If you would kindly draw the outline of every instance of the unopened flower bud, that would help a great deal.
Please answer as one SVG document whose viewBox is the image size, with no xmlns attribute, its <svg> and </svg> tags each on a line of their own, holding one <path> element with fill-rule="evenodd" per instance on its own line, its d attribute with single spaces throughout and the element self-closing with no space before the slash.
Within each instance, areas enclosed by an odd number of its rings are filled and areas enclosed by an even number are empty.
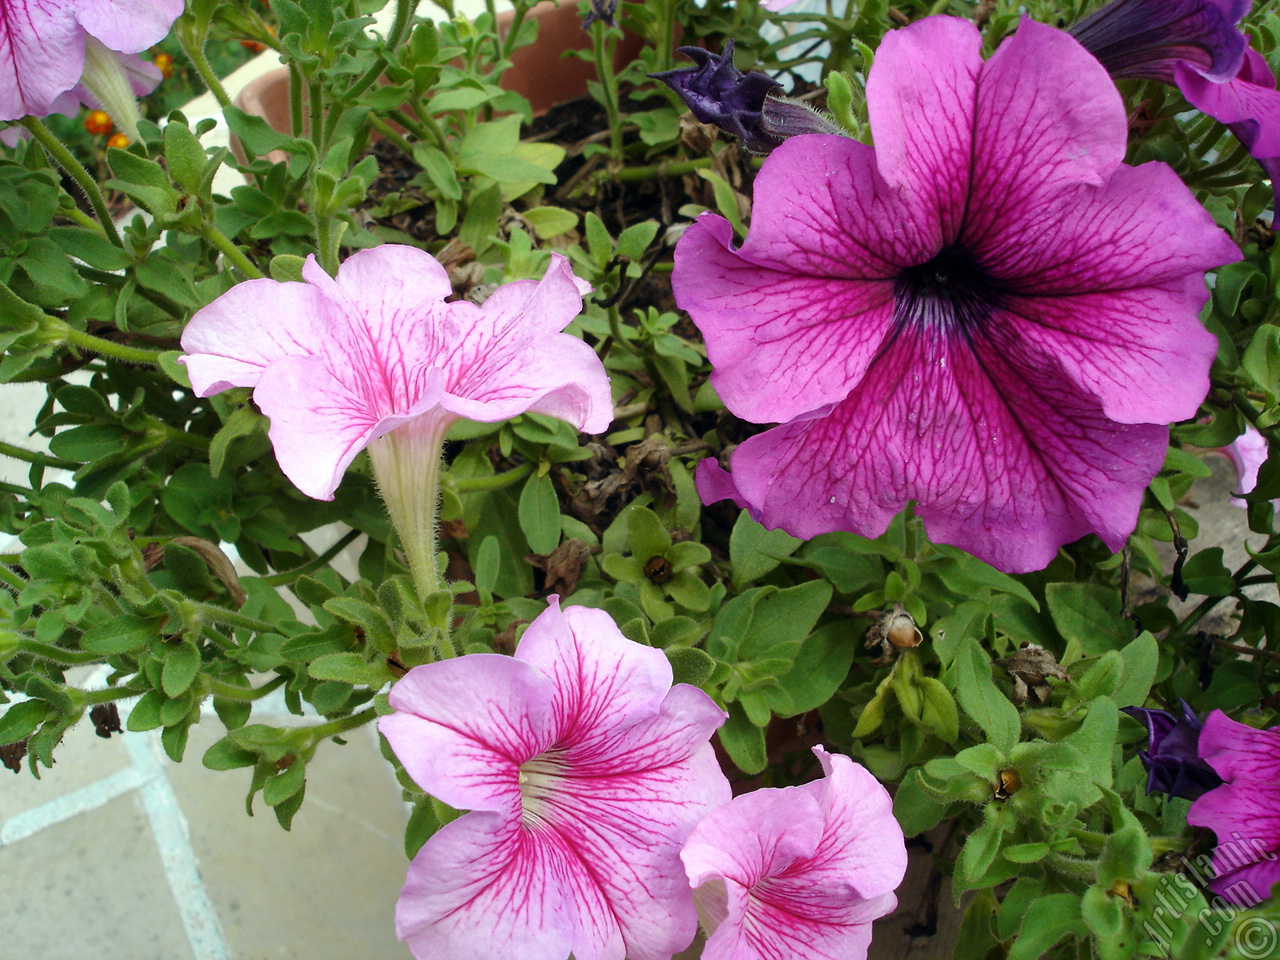
<svg viewBox="0 0 1280 960">
<path fill-rule="evenodd" d="M 1018 772 L 1011 768 L 998 771 L 994 792 L 995 799 L 1005 800 L 1020 789 L 1022 783 Z"/>
<path fill-rule="evenodd" d="M 130 141 L 128 137 L 123 132 L 117 132 L 108 139 L 107 144 L 108 147 L 123 149 L 127 147 Z"/>
<path fill-rule="evenodd" d="M 800 101 L 779 96 L 767 96 L 763 106 L 760 126 L 762 132 L 769 138 L 777 141 L 776 146 L 789 137 L 806 134 L 846 135 L 844 131 L 814 108 Z"/>
<path fill-rule="evenodd" d="M 912 617 L 904 611 L 900 612 L 895 611 L 884 630 L 885 636 L 892 645 L 899 648 L 913 648 L 920 645 L 923 641 L 923 636 Z"/>
</svg>

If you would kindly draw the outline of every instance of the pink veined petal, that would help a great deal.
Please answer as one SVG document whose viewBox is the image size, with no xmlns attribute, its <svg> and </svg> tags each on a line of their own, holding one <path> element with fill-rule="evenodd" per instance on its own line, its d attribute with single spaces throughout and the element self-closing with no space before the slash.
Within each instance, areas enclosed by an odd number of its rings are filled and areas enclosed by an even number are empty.
<svg viewBox="0 0 1280 960">
<path fill-rule="evenodd" d="M 439 290 L 448 288 L 443 268 L 425 251 L 398 245 L 385 245 L 357 252 L 341 265 L 337 279 L 330 278 L 311 256 L 303 267 L 303 278 L 335 306 L 318 319 L 316 353 L 323 356 L 329 371 L 378 418 L 402 414 L 421 406 L 422 397 L 430 395 L 433 406 L 439 397 L 427 389 L 435 371 L 439 371 L 449 343 L 458 336 L 457 318 L 450 305 L 443 303 Z"/>
<path fill-rule="evenodd" d="M 888 333 L 893 312 L 893 288 L 890 280 L 836 277 L 835 257 L 842 255 L 846 264 L 859 264 L 856 242 L 837 222 L 822 224 L 829 214 L 811 211 L 802 222 L 815 230 L 795 233 L 806 246 L 793 249 L 795 259 L 789 266 L 760 266 L 757 250 L 781 247 L 766 232 L 758 247 L 745 246 L 737 253 L 728 246 L 732 233 L 726 221 L 706 214 L 686 230 L 678 244 L 673 286 L 679 305 L 696 316 L 707 345 L 716 390 L 735 415 L 759 422 L 785 420 L 843 398 L 862 376 Z M 812 241 L 823 234 L 848 241 L 841 254 L 839 239 L 820 241 L 819 250 L 831 250 L 831 265 L 804 267 L 801 261 L 812 254 Z M 801 137 L 800 142 L 839 138 Z M 846 209 L 838 201 L 829 210 Z M 797 269 L 814 270 L 812 274 L 796 273 Z M 872 216 L 867 223 L 885 222 Z M 798 141 L 788 141 L 776 153 Z M 812 169 L 787 165 L 783 169 Z"/>
<path fill-rule="evenodd" d="M 1102 185 L 1123 160 L 1128 127 L 1125 108 L 1116 86 L 1100 63 L 1067 33 L 1024 18 L 1018 29 L 981 68 L 977 84 L 973 144 L 966 171 L 971 185 L 959 239 L 981 251 L 993 231 L 999 235 L 1012 228 L 1036 232 L 1062 229 L 1064 222 L 1047 218 L 1062 190 L 1078 184 Z M 964 154 L 952 154 L 952 163 L 965 161 Z M 960 21 L 976 38 L 977 30 L 965 21 Z M 878 156 L 882 140 L 876 131 Z"/>
<path fill-rule="evenodd" d="M 1237 494 L 1242 495 L 1250 493 L 1257 486 L 1258 474 L 1269 453 L 1267 441 L 1259 431 L 1251 425 L 1246 425 L 1245 432 L 1229 445 L 1221 450 L 1231 461 L 1236 471 L 1237 480 L 1236 487 Z M 1245 501 L 1233 497 L 1232 503 L 1242 507 L 1246 506 Z"/>
<path fill-rule="evenodd" d="M 1213 855 L 1214 871 L 1224 877 L 1253 863 L 1264 861 L 1276 868 L 1272 882 L 1280 878 L 1280 783 L 1248 780 L 1226 783 L 1204 794 L 1194 802 L 1188 814 L 1188 823 L 1213 830 L 1218 842 Z M 1259 898 L 1265 898 L 1271 889 L 1268 883 L 1264 889 L 1258 890 Z"/>
<path fill-rule="evenodd" d="M 550 747 L 553 736 L 549 706 L 553 683 L 528 664 L 506 656 L 482 654 L 414 667 L 391 688 L 390 703 L 395 712 L 379 719 L 379 727 L 409 774 L 423 789 L 456 809 L 502 811 L 519 804 L 518 772 L 520 765 Z"/>
<path fill-rule="evenodd" d="M 492 960 L 498 957 L 518 957 L 522 960 L 566 960 L 572 947 L 576 922 L 575 905 L 564 889 L 568 874 L 565 852 L 555 838 L 521 824 L 517 810 L 505 813 L 472 812 L 449 824 L 432 836 L 415 857 L 396 908 L 396 929 L 419 960 Z"/>
<path fill-rule="evenodd" d="M 817 800 L 801 787 L 760 789 L 738 797 L 704 817 L 692 832 L 680 855 L 691 886 L 698 887 L 712 878 L 718 877 L 749 888 L 764 878 L 775 875 L 799 859 L 814 854 L 823 833 L 822 811 Z"/>
<path fill-rule="evenodd" d="M 760 512 L 760 523 L 803 537 L 838 529 L 875 538 L 908 500 L 915 500 L 931 540 L 956 546 L 1007 572 L 1024 572 L 1045 567 L 1059 547 L 1093 530 L 1113 549 L 1118 549 L 1136 522 L 1143 490 L 1162 464 L 1167 444 L 1167 427 L 1117 424 L 1104 416 L 1097 403 L 1070 384 L 1051 358 L 1034 355 L 993 323 L 970 341 L 940 332 L 903 331 L 879 359 L 853 394 L 823 417 L 784 425 L 747 440 L 735 450 L 731 466 L 738 489 Z"/>
<path fill-rule="evenodd" d="M 52 111 L 56 99 L 77 84 L 83 70 L 86 38 L 84 31 L 76 21 L 75 4 L 66 0 L 6 0 L 0 7 L 0 120 L 15 120 L 28 115 L 43 116 Z"/>
<path fill-rule="evenodd" d="M 1273 858 L 1261 860 L 1222 874 L 1209 882 L 1209 889 L 1230 903 L 1243 907 L 1254 907 L 1271 896 L 1271 892 L 1280 879 L 1280 857 L 1273 854 Z"/>
<path fill-rule="evenodd" d="M 957 237 L 967 208 L 971 172 L 966 163 L 973 156 L 977 81 L 981 65 L 979 32 L 967 21 L 949 17 L 927 17 L 906 28 L 887 33 L 879 46 L 867 83 L 867 110 L 875 141 L 875 154 L 880 175 L 892 186 L 903 188 L 901 195 L 908 222 L 932 221 L 945 239 Z"/>
<path fill-rule="evenodd" d="M 1185 64 L 1179 64 L 1174 68 L 1178 88 L 1193 106 L 1223 123 L 1231 126 L 1244 125 L 1248 131 L 1237 131 L 1254 157 L 1262 158 L 1280 156 L 1280 91 L 1275 90 L 1276 82 L 1264 58 L 1251 48 L 1245 51 L 1245 59 L 1240 72 L 1235 78 L 1224 82 L 1213 82 Z"/>
<path fill-rule="evenodd" d="M 184 9 L 183 0 L 81 0 L 73 4 L 78 19 L 86 31 L 112 50 L 131 54 L 143 51 L 164 39 L 174 22 Z"/>
<path fill-rule="evenodd" d="M 1228 782 L 1244 780 L 1273 784 L 1280 778 L 1280 730 L 1261 730 L 1233 720 L 1220 710 L 1214 710 L 1207 719 L 1198 743 L 1200 757 L 1211 765 L 1221 777 Z"/>
<path fill-rule="evenodd" d="M 521 639 L 514 655 L 554 681 L 555 691 L 550 704 L 559 744 L 584 747 L 615 738 L 617 730 L 656 716 L 673 683 L 670 662 L 660 649 L 642 646 L 624 637 L 606 611 L 574 606 L 562 611 L 557 596 L 548 597 L 548 609 L 530 624 Z"/>
<path fill-rule="evenodd" d="M 675 762 L 659 755 L 656 766 L 632 770 L 625 759 L 613 767 L 584 771 L 576 764 L 536 809 L 536 815 L 566 844 L 571 869 L 566 888 L 579 909 L 579 932 L 572 947 L 575 960 L 601 960 L 622 955 L 612 945 L 623 942 L 628 960 L 664 960 L 688 946 L 696 933 L 697 919 L 689 887 L 680 866 L 679 850 L 690 830 L 703 815 L 729 798 L 729 786 L 703 733 L 703 742 Z M 681 697 L 676 687 L 671 696 Z"/>
<path fill-rule="evenodd" d="M 366 397 L 355 394 L 331 375 L 320 357 L 286 357 L 272 363 L 262 374 L 254 393 L 254 401 L 271 421 L 269 433 L 280 468 L 299 490 L 316 499 L 331 500 L 348 466 L 370 441 L 415 418 L 412 413 L 378 416 L 369 406 Z M 437 370 L 425 394 L 429 398 L 433 388 L 437 396 L 443 379 Z"/>
<path fill-rule="evenodd" d="M 865 960 L 872 938 L 872 920 L 892 912 L 896 905 L 896 898 L 891 894 L 860 904 L 867 920 L 856 923 L 828 923 L 795 914 L 786 899 L 779 903 L 753 895 L 730 883 L 729 918 L 709 937 L 701 960 L 852 960 Z M 735 922 L 735 916 L 742 916 L 741 922 Z"/>
<path fill-rule="evenodd" d="M 893 802 L 887 791 L 865 768 L 843 755 L 829 753 L 820 745 L 813 749 L 823 766 L 825 777 L 802 786 L 818 801 L 825 827 L 814 854 L 796 863 L 782 875 L 815 886 L 823 884 L 851 886 L 864 901 L 889 894 L 901 884 L 907 867 L 907 854 L 902 830 L 893 813 Z"/>
<path fill-rule="evenodd" d="M 469 304 L 454 304 L 462 333 L 443 362 L 448 372 L 446 408 L 460 416 L 488 423 L 532 411 L 558 417 L 589 433 L 605 432 L 613 418 L 612 398 L 603 366 L 590 347 L 574 336 L 560 333 L 580 312 L 584 283 L 572 273 L 565 258 L 556 254 L 541 281 L 516 281 L 500 287 L 478 309 Z"/>
<path fill-rule="evenodd" d="M 313 285 L 300 283 L 281 283 L 267 278 L 243 282 L 195 313 L 183 333 L 181 342 L 186 354 L 178 360 L 186 365 L 196 396 L 206 397 L 232 387 L 255 387 L 268 365 L 287 356 L 310 356 L 317 352 L 318 318 L 336 309 Z"/>
</svg>

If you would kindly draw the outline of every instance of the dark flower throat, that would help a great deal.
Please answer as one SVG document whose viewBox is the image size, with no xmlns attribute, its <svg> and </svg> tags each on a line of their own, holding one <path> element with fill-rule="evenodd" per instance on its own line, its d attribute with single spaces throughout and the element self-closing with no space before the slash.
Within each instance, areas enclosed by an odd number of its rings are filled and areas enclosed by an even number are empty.
<svg viewBox="0 0 1280 960">
<path fill-rule="evenodd" d="M 910 328 L 970 336 L 979 329 L 1004 299 L 1003 285 L 988 273 L 963 246 L 948 246 L 924 263 L 904 268 L 894 282 L 894 324 L 898 331 Z"/>
</svg>

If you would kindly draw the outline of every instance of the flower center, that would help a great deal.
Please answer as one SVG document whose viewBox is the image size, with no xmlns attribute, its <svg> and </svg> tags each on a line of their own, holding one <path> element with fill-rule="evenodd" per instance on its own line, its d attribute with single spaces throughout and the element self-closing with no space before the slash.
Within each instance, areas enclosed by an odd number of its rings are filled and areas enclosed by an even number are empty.
<svg viewBox="0 0 1280 960">
<path fill-rule="evenodd" d="M 536 826 L 543 823 L 548 806 L 554 799 L 568 771 L 568 765 L 558 754 L 556 747 L 526 762 L 519 767 L 518 780 L 521 792 L 522 822 L 527 826 Z"/>
<path fill-rule="evenodd" d="M 985 270 L 964 247 L 948 246 L 924 263 L 907 267 L 901 271 L 894 283 L 894 326 L 899 331 L 907 327 L 967 335 L 980 327 L 1003 298 L 1002 285 Z"/>
</svg>

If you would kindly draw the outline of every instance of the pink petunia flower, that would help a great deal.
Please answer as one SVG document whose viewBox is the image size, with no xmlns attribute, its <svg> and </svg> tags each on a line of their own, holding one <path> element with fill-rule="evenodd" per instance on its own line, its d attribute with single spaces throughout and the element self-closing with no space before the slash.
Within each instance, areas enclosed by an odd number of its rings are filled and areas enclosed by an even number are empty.
<svg viewBox="0 0 1280 960">
<path fill-rule="evenodd" d="M 152 88 L 160 78 L 159 71 L 134 56 L 162 40 L 184 8 L 183 0 L 7 0 L 0 8 L 0 120 L 17 120 L 27 116 L 41 117 L 56 112 L 74 112 L 80 103 L 103 107 L 136 139 L 136 104 L 133 97 Z"/>
<path fill-rule="evenodd" d="M 1248 505 L 1241 497 L 1252 492 L 1257 485 L 1259 472 L 1268 457 L 1268 444 L 1266 439 L 1253 425 L 1246 425 L 1244 433 L 1229 445 L 1217 450 L 1231 460 L 1236 472 L 1237 480 L 1236 496 L 1231 499 L 1233 505 L 1244 508 Z"/>
<path fill-rule="evenodd" d="M 409 246 L 385 245 L 353 254 L 331 279 L 312 257 L 303 267 L 304 284 L 261 279 L 241 283 L 195 314 L 183 334 L 184 361 L 197 396 L 208 396 L 234 386 L 254 388 L 253 400 L 271 421 L 269 433 L 280 468 L 304 494 L 330 500 L 350 462 L 368 445 L 381 491 L 420 588 L 428 592 L 435 583 L 434 527 L 440 452 L 446 429 L 459 418 L 495 423 L 529 411 L 557 417 L 594 434 L 608 429 L 613 411 L 608 380 L 601 361 L 584 341 L 560 331 L 581 311 L 581 297 L 589 288 L 557 254 L 542 281 L 520 280 L 498 287 L 482 305 L 444 301 L 453 292 L 446 270 L 430 254 Z"/>
<path fill-rule="evenodd" d="M 1199 739 L 1199 754 L 1226 782 L 1195 800 L 1187 816 L 1188 823 L 1213 830 L 1218 842 L 1211 861 L 1214 875 L 1209 885 L 1211 890 L 1231 903 L 1249 908 L 1269 897 L 1273 886 L 1280 881 L 1280 729 L 1260 730 L 1230 719 L 1218 709 L 1207 718 Z"/>
<path fill-rule="evenodd" d="M 707 741 L 726 716 L 701 690 L 672 682 L 672 671 L 663 652 L 626 640 L 605 612 L 575 606 L 562 611 L 553 595 L 549 607 L 527 628 L 514 657 L 479 653 L 415 668 L 394 686 L 389 697 L 395 712 L 379 720 L 379 727 L 410 775 L 423 789 L 453 807 L 473 811 L 440 829 L 414 857 L 396 912 L 397 933 L 421 960 L 488 960 L 499 957 L 557 960 L 665 960 L 692 942 L 697 916 L 678 856 L 681 846 L 698 818 L 729 799 L 729 787 Z"/>
<path fill-rule="evenodd" d="M 893 911 L 896 905 L 894 890 L 902 880 L 908 862 L 902 830 L 893 816 L 891 797 L 869 772 L 846 757 L 814 747 L 826 777 L 800 787 L 761 789 L 739 797 L 709 814 L 694 829 L 681 854 L 704 923 L 711 931 L 702 956 L 704 960 L 856 960 L 867 957 L 872 921 Z"/>
<path fill-rule="evenodd" d="M 1143 490 L 1165 460 L 1169 422 L 1193 416 L 1205 394 L 1217 340 L 1196 319 L 1207 296 L 1203 271 L 1239 259 L 1239 252 L 1166 165 L 1123 166 L 1127 124 L 1119 93 L 1101 65 L 1065 33 L 1027 20 L 984 64 L 977 29 L 959 18 L 931 17 L 886 36 L 866 85 L 874 148 L 841 137 L 806 136 L 789 139 L 768 158 L 756 179 L 752 233 L 736 250 L 728 222 L 706 213 L 684 233 L 677 248 L 673 290 L 704 334 L 719 395 L 734 414 L 754 422 L 783 424 L 737 446 L 730 464 L 738 495 L 764 523 L 803 538 L 840 529 L 875 538 L 910 500 L 933 541 L 957 545 L 1004 571 L 1021 572 L 1045 567 L 1060 546 L 1094 531 L 1116 550 L 1135 526 Z"/>
</svg>

